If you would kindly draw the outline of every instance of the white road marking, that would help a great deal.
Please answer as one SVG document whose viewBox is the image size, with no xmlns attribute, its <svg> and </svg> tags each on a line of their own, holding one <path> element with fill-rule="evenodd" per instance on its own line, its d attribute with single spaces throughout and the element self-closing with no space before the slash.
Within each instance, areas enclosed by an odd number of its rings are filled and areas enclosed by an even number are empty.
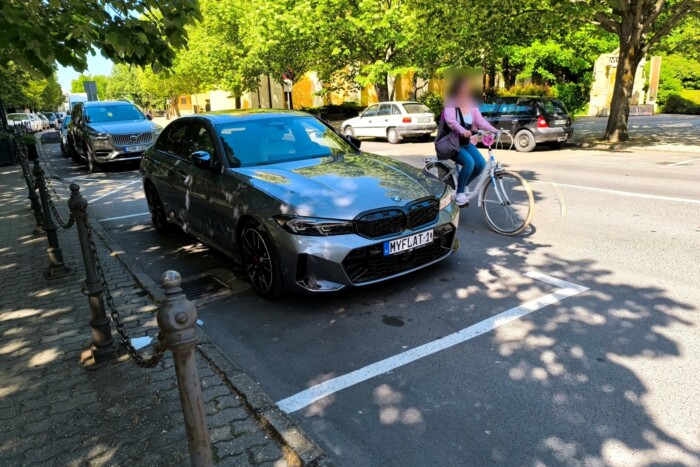
<svg viewBox="0 0 700 467">
<path fill-rule="evenodd" d="M 695 159 L 691 159 L 683 161 L 682 161 L 672 164 L 669 165 L 672 167 L 674 167 L 683 165 L 696 161 L 700 161 L 700 158 L 693 158 Z"/>
<path fill-rule="evenodd" d="M 151 214 L 148 212 L 143 212 L 141 213 L 131 214 L 122 216 L 112 217 L 98 220 L 100 222 L 112 221 L 119 220 L 134 217 L 145 216 Z"/>
<path fill-rule="evenodd" d="M 301 409 L 324 397 L 407 364 L 489 332 L 500 326 L 507 324 L 542 308 L 583 292 L 589 288 L 532 271 L 525 274 L 526 276 L 555 285 L 560 288 L 549 294 L 505 311 L 452 334 L 377 362 L 341 376 L 331 379 L 277 402 L 278 408 L 287 413 L 291 413 Z"/>
<path fill-rule="evenodd" d="M 560 187 L 566 187 L 576 189 L 606 193 L 635 198 L 652 199 L 656 200 L 682 202 L 696 204 L 700 204 L 700 200 L 685 198 L 674 197 L 648 194 L 615 190 L 583 186 L 559 183 L 556 184 Z M 527 180 L 531 183 L 551 183 L 545 181 L 535 180 Z"/>
<path fill-rule="evenodd" d="M 117 193 L 125 188 L 138 182 L 139 182 L 139 180 L 135 180 L 124 184 L 118 189 L 113 190 L 102 195 L 96 198 L 88 200 L 91 204 L 111 195 Z"/>
</svg>

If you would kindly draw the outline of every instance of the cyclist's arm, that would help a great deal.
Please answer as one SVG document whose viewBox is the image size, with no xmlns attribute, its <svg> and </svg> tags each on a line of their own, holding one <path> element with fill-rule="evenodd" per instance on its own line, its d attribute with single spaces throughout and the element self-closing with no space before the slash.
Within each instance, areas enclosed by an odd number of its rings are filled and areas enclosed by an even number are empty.
<svg viewBox="0 0 700 467">
<path fill-rule="evenodd" d="M 457 111 L 456 107 L 445 106 L 443 113 L 443 117 L 447 125 L 451 130 L 460 135 L 465 134 L 468 130 L 463 127 L 459 122 L 457 116 Z"/>
<path fill-rule="evenodd" d="M 489 123 L 482 115 L 478 108 L 474 107 L 472 110 L 472 114 L 475 125 L 478 130 L 484 130 L 494 132 L 498 132 L 498 130 Z"/>
</svg>

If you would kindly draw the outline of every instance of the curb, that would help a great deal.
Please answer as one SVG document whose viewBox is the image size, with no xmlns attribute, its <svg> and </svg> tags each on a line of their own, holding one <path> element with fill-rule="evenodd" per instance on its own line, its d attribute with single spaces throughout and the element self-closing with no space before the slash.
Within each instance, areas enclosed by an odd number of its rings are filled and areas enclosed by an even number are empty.
<svg viewBox="0 0 700 467">
<path fill-rule="evenodd" d="M 232 360 L 223 354 L 203 330 L 198 328 L 199 337 L 197 348 L 200 354 L 224 380 L 231 390 L 241 398 L 248 409 L 262 426 L 289 451 L 291 455 L 299 459 L 301 465 L 311 467 L 330 467 L 334 465 L 322 449 L 302 429 L 293 419 L 279 409 L 274 402 L 259 386 L 255 381 L 236 367 Z M 98 237 L 134 278 L 137 283 L 158 306 L 164 299 L 165 295 L 161 287 L 143 271 L 98 222 L 91 224 Z M 65 183 L 53 168 L 51 160 L 44 151 L 43 145 L 40 141 L 37 145 L 44 163 L 49 166 L 53 177 L 67 188 Z"/>
</svg>

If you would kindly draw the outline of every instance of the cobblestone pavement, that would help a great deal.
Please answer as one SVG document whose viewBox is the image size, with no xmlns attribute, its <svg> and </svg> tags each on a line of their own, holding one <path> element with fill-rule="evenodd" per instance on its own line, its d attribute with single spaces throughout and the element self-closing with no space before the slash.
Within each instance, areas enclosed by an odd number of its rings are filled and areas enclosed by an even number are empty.
<svg viewBox="0 0 700 467">
<path fill-rule="evenodd" d="M 84 275 L 76 230 L 59 231 L 59 240 L 71 272 L 68 277 L 48 281 L 40 273 L 47 261 L 45 236 L 32 236 L 33 220 L 20 168 L 0 166 L 0 425 L 0 466 L 29 465 L 188 465 L 189 457 L 172 359 L 169 355 L 154 369 L 142 369 L 128 361 L 90 372 L 83 369 L 79 362 L 80 353 L 89 343 L 90 331 L 88 301 L 80 291 Z M 298 459 L 262 427 L 233 389 L 201 355 L 197 354 L 214 459 L 218 465 L 252 465 L 281 466 L 298 464 Z M 132 336 L 156 335 L 155 305 L 117 258 L 111 256 L 105 245 L 98 243 L 98 250 L 118 307 Z M 56 203 L 67 219 L 67 193 L 60 183 L 53 182 L 61 201 Z"/>
</svg>

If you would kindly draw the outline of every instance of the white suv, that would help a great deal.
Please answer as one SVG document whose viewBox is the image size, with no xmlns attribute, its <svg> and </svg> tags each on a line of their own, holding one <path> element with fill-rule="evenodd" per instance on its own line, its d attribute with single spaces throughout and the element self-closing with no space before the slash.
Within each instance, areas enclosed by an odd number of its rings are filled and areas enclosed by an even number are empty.
<svg viewBox="0 0 700 467">
<path fill-rule="evenodd" d="M 386 138 L 389 143 L 395 144 L 400 142 L 405 137 L 420 137 L 425 138 L 430 137 L 437 126 L 433 114 L 429 108 L 420 102 L 393 102 L 383 102 L 371 105 L 356 117 L 343 122 L 341 128 L 344 134 L 353 137 L 377 137 Z"/>
</svg>

